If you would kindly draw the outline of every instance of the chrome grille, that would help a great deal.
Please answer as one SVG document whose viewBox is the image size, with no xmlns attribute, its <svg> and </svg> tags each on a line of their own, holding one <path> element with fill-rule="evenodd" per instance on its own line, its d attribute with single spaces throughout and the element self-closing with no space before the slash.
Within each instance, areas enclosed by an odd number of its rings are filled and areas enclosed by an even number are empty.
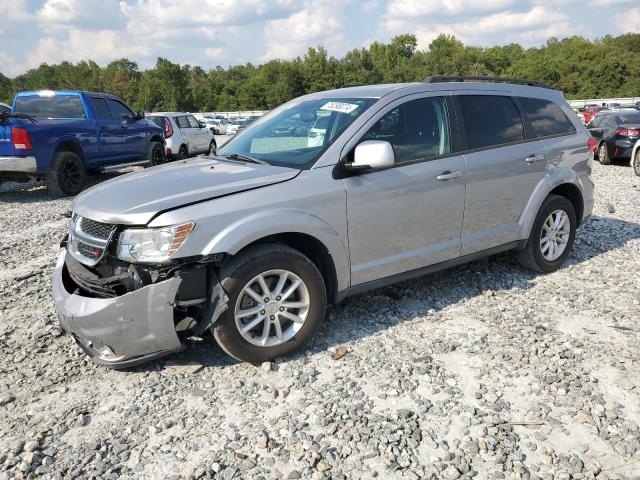
<svg viewBox="0 0 640 480">
<path fill-rule="evenodd" d="M 74 213 L 71 218 L 68 247 L 69 253 L 78 261 L 88 266 L 95 266 L 102 258 L 116 229 L 115 225 L 106 224 L 82 217 Z"/>
</svg>

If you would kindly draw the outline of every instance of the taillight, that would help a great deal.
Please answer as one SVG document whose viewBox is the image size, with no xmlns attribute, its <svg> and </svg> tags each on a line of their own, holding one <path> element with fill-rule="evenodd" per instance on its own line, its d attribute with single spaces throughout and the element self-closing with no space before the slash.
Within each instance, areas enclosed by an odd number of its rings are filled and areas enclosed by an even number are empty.
<svg viewBox="0 0 640 480">
<path fill-rule="evenodd" d="M 31 141 L 30 136 L 26 129 L 19 127 L 11 127 L 11 132 L 13 144 L 15 150 L 28 150 L 32 149 L 32 145 Z"/>
<path fill-rule="evenodd" d="M 174 132 L 171 123 L 167 117 L 164 117 L 164 131 L 165 137 L 166 139 L 170 138 L 173 134 Z"/>
<path fill-rule="evenodd" d="M 595 153 L 597 149 L 598 143 L 598 142 L 594 137 L 590 137 L 587 142 L 587 145 L 590 152 Z"/>
<path fill-rule="evenodd" d="M 640 130 L 636 129 L 620 129 L 615 132 L 617 135 L 628 136 L 637 136 L 640 134 Z"/>
</svg>

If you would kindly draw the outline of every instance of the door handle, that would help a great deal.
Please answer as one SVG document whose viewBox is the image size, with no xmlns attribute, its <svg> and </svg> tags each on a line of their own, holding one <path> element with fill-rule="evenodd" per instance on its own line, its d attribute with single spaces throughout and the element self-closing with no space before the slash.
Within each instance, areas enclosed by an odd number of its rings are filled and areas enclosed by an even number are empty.
<svg viewBox="0 0 640 480">
<path fill-rule="evenodd" d="M 445 181 L 451 179 L 458 178 L 462 176 L 462 172 L 460 171 L 456 171 L 452 172 L 450 171 L 446 171 L 441 174 L 437 176 L 437 180 Z"/>
<path fill-rule="evenodd" d="M 128 124 L 126 120 L 123 120 L 121 123 L 121 127 L 124 128 L 128 128 Z"/>
<path fill-rule="evenodd" d="M 525 162 L 529 164 L 544 160 L 545 157 L 542 155 L 534 154 L 525 158 Z"/>
</svg>

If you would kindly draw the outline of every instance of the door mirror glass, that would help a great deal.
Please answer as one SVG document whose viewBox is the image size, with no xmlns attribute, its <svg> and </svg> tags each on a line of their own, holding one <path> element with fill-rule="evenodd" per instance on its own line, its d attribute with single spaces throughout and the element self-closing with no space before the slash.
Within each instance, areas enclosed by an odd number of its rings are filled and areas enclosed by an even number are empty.
<svg viewBox="0 0 640 480">
<path fill-rule="evenodd" d="M 375 169 L 392 167 L 395 163 L 395 157 L 392 145 L 389 142 L 380 140 L 369 140 L 361 143 L 356 147 L 354 154 L 354 159 L 352 163 L 346 165 L 347 169 L 354 170 Z"/>
</svg>

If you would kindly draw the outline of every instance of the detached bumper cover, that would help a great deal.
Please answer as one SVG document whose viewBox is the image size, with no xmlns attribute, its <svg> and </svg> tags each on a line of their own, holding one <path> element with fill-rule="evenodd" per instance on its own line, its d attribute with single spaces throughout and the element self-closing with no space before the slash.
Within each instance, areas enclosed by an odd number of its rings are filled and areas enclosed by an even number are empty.
<svg viewBox="0 0 640 480">
<path fill-rule="evenodd" d="M 93 361 L 98 364 L 115 368 L 127 368 L 184 349 L 176 333 L 174 324 L 173 307 L 176 295 L 181 279 L 173 278 L 147 286 L 115 298 L 91 298 L 68 292 L 64 282 L 69 280 L 65 265 L 66 250 L 60 254 L 54 273 L 53 282 L 53 293 L 60 323 L 63 329 L 70 334 Z"/>
<path fill-rule="evenodd" d="M 11 156 L 0 156 L 0 172 L 12 172 L 33 173 L 37 172 L 36 158 L 32 156 L 25 157 Z"/>
</svg>

